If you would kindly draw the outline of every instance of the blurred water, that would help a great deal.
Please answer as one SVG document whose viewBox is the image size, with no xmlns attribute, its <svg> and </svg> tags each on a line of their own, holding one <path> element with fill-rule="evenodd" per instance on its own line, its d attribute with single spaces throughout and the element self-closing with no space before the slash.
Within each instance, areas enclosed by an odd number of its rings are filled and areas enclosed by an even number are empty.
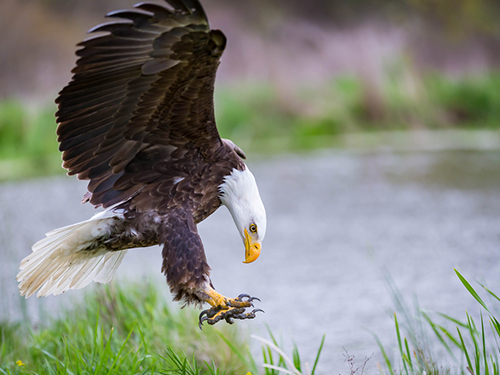
<svg viewBox="0 0 500 375">
<path fill-rule="evenodd" d="M 390 273 L 405 297 L 417 296 L 422 307 L 463 318 L 466 310 L 477 311 L 473 301 L 454 275 L 453 268 L 458 267 L 469 279 L 478 278 L 498 292 L 500 281 L 500 265 L 498 258 L 500 239 L 500 152 L 445 152 L 428 153 L 366 153 L 328 152 L 311 155 L 284 156 L 250 164 L 256 176 L 268 214 L 268 232 L 260 259 L 251 265 L 241 264 L 244 257 L 243 246 L 228 212 L 224 207 L 199 226 L 212 270 L 212 281 L 221 293 L 232 297 L 244 292 L 262 298 L 258 306 L 267 311 L 253 321 L 236 322 L 265 337 L 265 323 L 287 344 L 295 340 L 305 360 L 311 361 L 323 334 L 327 335 L 321 366 L 325 373 L 349 373 L 343 355 L 345 347 L 359 362 L 379 350 L 369 331 L 375 332 L 388 347 L 396 345 L 392 317 L 394 310 L 384 277 L 384 270 Z M 83 292 L 73 291 L 61 296 L 42 299 L 31 298 L 24 304 L 18 296 L 15 280 L 19 261 L 30 252 L 31 245 L 51 229 L 86 219 L 95 212 L 90 206 L 79 204 L 86 185 L 68 176 L 48 179 L 0 185 L 0 272 L 0 319 L 17 319 L 24 311 L 37 319 L 43 314 L 57 313 L 60 305 L 70 303 Z M 161 260 L 159 248 L 130 251 L 118 273 L 118 278 L 138 278 L 146 274 L 164 283 L 160 270 Z M 371 372 L 382 359 L 377 353 L 369 362 Z"/>
</svg>

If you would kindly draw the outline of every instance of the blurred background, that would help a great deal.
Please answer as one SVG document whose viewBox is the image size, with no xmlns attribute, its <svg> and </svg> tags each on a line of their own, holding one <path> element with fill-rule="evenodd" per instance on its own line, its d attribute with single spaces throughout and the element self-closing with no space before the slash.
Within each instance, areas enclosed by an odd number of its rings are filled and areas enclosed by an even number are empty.
<svg viewBox="0 0 500 375">
<path fill-rule="evenodd" d="M 313 0 L 306 2 L 296 0 L 254 1 L 206 0 L 204 4 L 213 28 L 223 29 L 228 38 L 228 46 L 219 69 L 217 85 L 217 107 L 218 125 L 223 135 L 233 139 L 247 150 L 269 152 L 356 144 L 363 141 L 349 135 L 366 131 L 450 129 L 497 129 L 500 122 L 500 23 L 500 2 L 493 0 L 423 1 L 409 0 L 381 0 L 371 1 Z M 2 161 L 0 179 L 59 171 L 53 121 L 54 101 L 58 91 L 71 79 L 70 71 L 75 61 L 75 44 L 86 37 L 84 31 L 105 20 L 102 16 L 109 11 L 132 6 L 135 0 L 80 1 L 76 0 L 2 0 L 0 4 L 0 31 L 4 37 L 0 43 L 0 157 Z M 36 158 L 36 167 L 22 159 Z"/>
<path fill-rule="evenodd" d="M 500 239 L 500 4 L 497 0 L 252 0 L 203 0 L 212 28 L 222 29 L 228 40 L 216 83 L 216 117 L 221 136 L 230 138 L 247 152 L 268 209 L 269 223 L 266 257 L 251 269 L 239 265 L 242 255 L 240 240 L 227 213 L 218 213 L 200 228 L 214 273 L 214 280 L 224 294 L 247 292 L 264 298 L 267 323 L 314 351 L 323 333 L 327 333 L 325 369 L 343 365 L 343 346 L 362 358 L 378 350 L 368 331 L 374 331 L 389 342 L 394 341 L 390 320 L 392 305 L 384 275 L 387 270 L 407 296 L 419 295 L 422 305 L 444 312 L 462 314 L 470 301 L 453 274 L 453 267 L 460 267 L 474 277 L 499 286 L 498 255 Z M 19 302 L 13 281 L 19 260 L 27 254 L 32 244 L 50 229 L 86 219 L 94 210 L 78 205 L 86 184 L 64 177 L 55 134 L 55 96 L 70 79 L 75 60 L 75 44 L 87 37 L 84 31 L 103 21 L 105 12 L 132 6 L 135 0 L 0 0 L 0 189 L 0 255 L 4 251 L 3 318 L 14 319 L 20 306 L 36 314 L 38 301 Z M 158 271 L 158 250 L 144 269 Z M 224 276 L 220 274 L 231 261 L 238 265 Z"/>
</svg>

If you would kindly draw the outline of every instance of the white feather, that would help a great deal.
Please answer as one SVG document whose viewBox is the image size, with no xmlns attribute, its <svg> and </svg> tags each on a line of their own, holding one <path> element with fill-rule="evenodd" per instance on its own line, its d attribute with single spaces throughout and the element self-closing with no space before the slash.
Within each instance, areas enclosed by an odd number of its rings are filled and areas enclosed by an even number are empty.
<svg viewBox="0 0 500 375">
<path fill-rule="evenodd" d="M 184 177 L 175 177 L 173 181 L 174 184 L 177 184 L 185 179 Z"/>
<path fill-rule="evenodd" d="M 81 289 L 92 281 L 104 283 L 110 282 L 127 251 L 108 251 L 104 249 L 87 250 L 83 251 L 96 238 L 108 233 L 112 230 L 111 223 L 122 215 L 109 209 L 95 215 L 89 220 L 53 230 L 46 234 L 46 237 L 32 246 L 33 253 L 22 260 L 17 278 L 21 295 L 28 297 L 32 295 L 38 290 L 37 297 L 63 293 L 70 289 Z"/>
<path fill-rule="evenodd" d="M 258 227 L 258 240 L 262 241 L 265 236 L 267 223 L 266 218 L 266 212 L 260 196 L 258 188 L 254 176 L 247 167 L 242 171 L 234 168 L 230 175 L 226 176 L 223 182 L 219 187 L 221 201 L 229 210 L 238 229 L 243 239 L 244 237 L 244 229 L 248 227 L 251 223 L 255 223 Z"/>
</svg>

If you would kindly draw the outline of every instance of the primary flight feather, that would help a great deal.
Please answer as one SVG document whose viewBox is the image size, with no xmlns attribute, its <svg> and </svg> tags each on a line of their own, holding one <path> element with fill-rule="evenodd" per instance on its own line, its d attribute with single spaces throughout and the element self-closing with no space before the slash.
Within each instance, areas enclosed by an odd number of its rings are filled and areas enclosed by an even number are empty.
<svg viewBox="0 0 500 375">
<path fill-rule="evenodd" d="M 106 15 L 117 20 L 97 26 L 89 31 L 101 33 L 80 43 L 72 80 L 58 96 L 57 131 L 63 163 L 69 174 L 90 182 L 83 201 L 106 209 L 86 221 L 54 230 L 33 246 L 33 253 L 23 260 L 17 277 L 21 294 L 29 297 L 38 291 L 37 296 L 46 296 L 84 287 L 92 281 L 107 282 L 111 280 L 128 249 L 161 244 L 163 259 L 162 269 L 174 298 L 189 303 L 209 303 L 212 307 L 200 314 L 200 324 L 205 321 L 212 325 L 221 320 L 254 318 L 256 310 L 245 312 L 255 298 L 244 295 L 234 298 L 228 298 L 216 292 L 210 280 L 210 270 L 196 225 L 210 215 L 222 204 L 229 208 L 245 246 L 245 262 L 252 262 L 259 256 L 266 229 L 266 215 L 254 177 L 243 161 L 244 153 L 232 141 L 220 138 L 215 122 L 213 99 L 214 83 L 219 61 L 226 45 L 226 38 L 220 30 L 210 30 L 204 10 L 198 0 L 166 0 L 170 7 L 148 2 L 135 5 L 134 9 L 113 12 Z"/>
</svg>

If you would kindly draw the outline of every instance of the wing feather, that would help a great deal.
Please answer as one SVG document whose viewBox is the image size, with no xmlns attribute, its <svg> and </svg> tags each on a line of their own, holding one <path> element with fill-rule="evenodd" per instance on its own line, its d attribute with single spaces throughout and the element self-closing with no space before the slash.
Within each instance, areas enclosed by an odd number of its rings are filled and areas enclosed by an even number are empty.
<svg viewBox="0 0 500 375">
<path fill-rule="evenodd" d="M 63 165 L 70 175 L 76 174 L 79 178 L 89 180 L 90 202 L 95 205 L 109 206 L 127 198 L 152 182 L 168 178 L 164 172 L 154 166 L 169 159 L 168 168 L 177 170 L 175 162 L 185 163 L 188 154 L 198 153 L 204 157 L 193 155 L 191 159 L 208 160 L 222 145 L 215 123 L 213 109 L 213 86 L 220 57 L 225 47 L 225 38 L 220 31 L 210 31 L 204 10 L 197 0 L 165 0 L 171 7 L 146 2 L 137 4 L 133 9 L 108 12 L 107 17 L 117 19 L 94 27 L 89 32 L 102 34 L 88 38 L 79 44 L 78 59 L 72 80 L 61 92 L 56 101 L 60 107 L 56 115 L 59 124 L 57 132 L 63 157 Z M 170 191 L 168 185 L 173 183 L 171 179 L 162 186 L 161 191 Z M 145 152 L 160 147 L 164 151 Z M 145 173 L 137 172 L 137 164 Z"/>
</svg>

